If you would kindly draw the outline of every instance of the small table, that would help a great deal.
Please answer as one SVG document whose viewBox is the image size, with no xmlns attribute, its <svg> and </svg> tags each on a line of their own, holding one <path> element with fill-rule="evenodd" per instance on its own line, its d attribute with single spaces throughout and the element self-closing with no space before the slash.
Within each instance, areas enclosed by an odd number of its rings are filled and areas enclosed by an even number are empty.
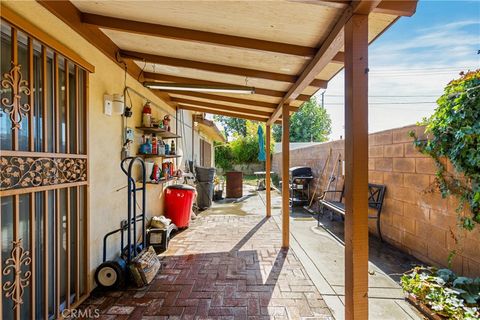
<svg viewBox="0 0 480 320">
<path fill-rule="evenodd" d="M 257 171 L 253 173 L 257 176 L 257 191 L 261 191 L 266 190 L 266 171 Z M 270 174 L 272 174 L 275 172 L 271 171 Z"/>
</svg>

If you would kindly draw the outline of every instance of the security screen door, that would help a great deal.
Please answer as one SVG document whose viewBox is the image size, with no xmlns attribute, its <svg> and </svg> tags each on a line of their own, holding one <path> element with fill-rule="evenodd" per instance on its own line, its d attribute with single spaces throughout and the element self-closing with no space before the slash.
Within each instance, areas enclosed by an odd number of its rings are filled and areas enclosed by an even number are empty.
<svg viewBox="0 0 480 320">
<path fill-rule="evenodd" d="M 1 205 L 0 228 L 1 257 L 0 261 L 2 298 L 0 302 L 1 319 L 40 319 L 57 318 L 63 310 L 72 308 L 80 303 L 87 294 L 87 203 L 88 189 L 87 170 L 87 128 L 88 72 L 38 39 L 28 34 L 12 22 L 1 20 L 1 95 L 0 124 L 0 193 Z"/>
</svg>

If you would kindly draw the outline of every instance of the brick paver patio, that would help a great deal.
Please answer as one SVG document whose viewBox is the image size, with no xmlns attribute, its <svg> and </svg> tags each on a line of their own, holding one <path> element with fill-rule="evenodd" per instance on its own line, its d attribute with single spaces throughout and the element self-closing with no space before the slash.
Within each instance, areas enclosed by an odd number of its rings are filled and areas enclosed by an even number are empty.
<svg viewBox="0 0 480 320">
<path fill-rule="evenodd" d="M 189 228 L 173 238 L 167 251 L 161 255 L 164 267 L 149 286 L 141 289 L 131 288 L 121 291 L 102 293 L 95 293 L 84 303 L 83 307 L 99 309 L 102 319 L 303 319 L 330 319 L 330 312 L 318 291 L 293 252 L 281 249 L 281 232 L 274 219 L 267 219 L 262 216 L 264 208 L 257 208 L 259 215 L 208 215 L 201 215 Z"/>
</svg>

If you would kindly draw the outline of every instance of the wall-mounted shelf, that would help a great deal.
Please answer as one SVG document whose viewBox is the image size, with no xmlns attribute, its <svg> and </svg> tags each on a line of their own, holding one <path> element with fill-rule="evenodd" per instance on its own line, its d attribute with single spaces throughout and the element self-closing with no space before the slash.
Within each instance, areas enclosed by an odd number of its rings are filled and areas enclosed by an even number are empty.
<svg viewBox="0 0 480 320">
<path fill-rule="evenodd" d="M 182 137 L 172 132 L 164 130 L 164 129 L 153 127 L 136 127 L 137 130 L 140 130 L 146 133 L 151 134 L 155 133 L 158 136 L 162 138 L 172 139 L 176 138 L 180 138 Z"/>
<path fill-rule="evenodd" d="M 166 155 L 148 154 L 137 154 L 137 156 L 147 158 L 178 158 L 181 156 L 179 155 Z"/>
</svg>

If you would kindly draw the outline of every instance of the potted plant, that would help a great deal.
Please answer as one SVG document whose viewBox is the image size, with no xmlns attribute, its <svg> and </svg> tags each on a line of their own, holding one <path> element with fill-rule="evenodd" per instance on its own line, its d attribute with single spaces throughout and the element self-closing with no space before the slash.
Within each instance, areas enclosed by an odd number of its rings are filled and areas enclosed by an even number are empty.
<svg viewBox="0 0 480 320">
<path fill-rule="evenodd" d="M 221 179 L 217 176 L 215 176 L 214 179 L 214 192 L 213 199 L 214 201 L 218 201 L 223 199 L 223 184 L 224 186 L 223 180 L 219 180 Z"/>
</svg>

